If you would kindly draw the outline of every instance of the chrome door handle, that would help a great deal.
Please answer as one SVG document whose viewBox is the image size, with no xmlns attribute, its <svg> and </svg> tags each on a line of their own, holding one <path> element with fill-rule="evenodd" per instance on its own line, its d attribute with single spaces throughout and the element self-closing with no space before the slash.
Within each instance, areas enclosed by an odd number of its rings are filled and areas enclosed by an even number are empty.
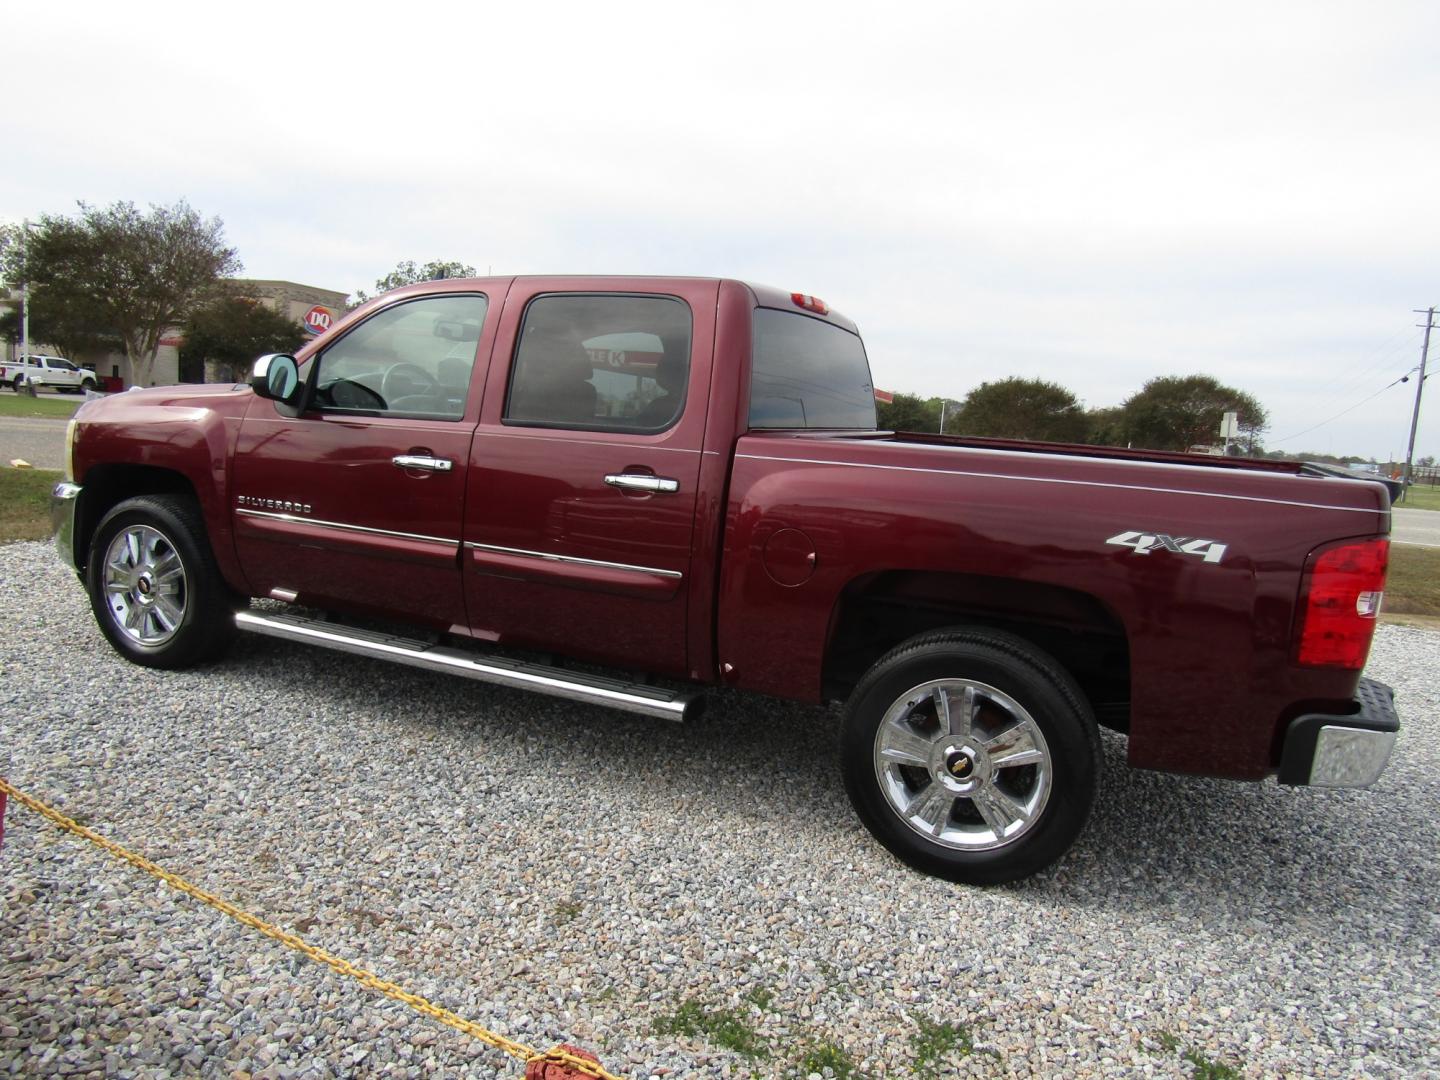
<svg viewBox="0 0 1440 1080">
<path fill-rule="evenodd" d="M 392 464 L 398 468 L 426 470 L 438 472 L 447 472 L 453 470 L 453 463 L 450 459 L 437 458 L 426 455 L 402 454 L 392 457 Z"/>
<path fill-rule="evenodd" d="M 679 491 L 679 480 L 646 474 L 607 474 L 604 478 L 605 484 L 625 490 L 652 493 L 675 493 Z"/>
</svg>

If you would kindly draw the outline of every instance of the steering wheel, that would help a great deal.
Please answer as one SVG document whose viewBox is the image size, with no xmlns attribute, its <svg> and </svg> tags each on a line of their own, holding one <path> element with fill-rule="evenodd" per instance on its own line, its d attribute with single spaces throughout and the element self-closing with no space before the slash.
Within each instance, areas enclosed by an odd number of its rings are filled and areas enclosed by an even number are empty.
<svg viewBox="0 0 1440 1080">
<path fill-rule="evenodd" d="M 398 362 L 387 370 L 382 381 L 381 392 L 386 401 L 392 403 L 398 398 L 416 396 L 433 396 L 439 394 L 439 384 L 436 378 L 418 365 L 408 362 Z"/>
</svg>

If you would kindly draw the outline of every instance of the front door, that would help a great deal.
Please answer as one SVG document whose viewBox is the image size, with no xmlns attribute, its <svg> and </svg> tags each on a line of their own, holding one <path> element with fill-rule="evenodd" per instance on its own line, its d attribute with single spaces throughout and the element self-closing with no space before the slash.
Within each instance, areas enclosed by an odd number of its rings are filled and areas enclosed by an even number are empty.
<svg viewBox="0 0 1440 1080">
<path fill-rule="evenodd" d="M 473 632 L 481 638 L 679 675 L 687 673 L 686 611 L 718 287 L 715 282 L 627 281 L 623 292 L 611 281 L 590 292 L 582 279 L 517 279 L 499 325 L 496 354 L 470 461 L 465 528 L 465 588 Z"/>
<path fill-rule="evenodd" d="M 297 417 L 272 401 L 256 398 L 243 421 L 235 454 L 234 517 L 237 553 L 253 592 L 322 607 L 406 617 L 444 631 L 467 629 L 458 567 L 467 465 L 493 332 L 486 317 L 490 298 L 477 290 L 410 297 L 381 308 L 312 355 L 306 363 L 307 401 Z"/>
</svg>

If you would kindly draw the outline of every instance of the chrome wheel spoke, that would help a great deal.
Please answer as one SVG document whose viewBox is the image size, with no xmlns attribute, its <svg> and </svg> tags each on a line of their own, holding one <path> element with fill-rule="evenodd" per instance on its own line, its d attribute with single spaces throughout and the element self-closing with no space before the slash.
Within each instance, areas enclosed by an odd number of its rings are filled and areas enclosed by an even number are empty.
<svg viewBox="0 0 1440 1080">
<path fill-rule="evenodd" d="M 932 697 L 941 733 L 952 732 L 952 719 L 949 699 L 946 689 L 943 685 L 937 685 L 932 692 Z"/>
<path fill-rule="evenodd" d="M 1045 755 L 1035 743 L 1032 724 L 1017 724 L 998 735 L 982 743 L 983 749 L 989 754 L 992 765 L 998 769 L 1044 763 Z"/>
<path fill-rule="evenodd" d="M 913 732 L 906 724 L 888 724 L 882 734 L 879 756 L 886 761 L 897 764 L 925 768 L 928 763 L 932 745 L 930 741 Z"/>
<path fill-rule="evenodd" d="M 1027 821 L 1029 816 L 1026 808 L 993 785 L 986 785 L 976 790 L 971 799 L 977 810 L 998 839 L 1004 837 L 1007 830 L 1018 821 Z"/>
<path fill-rule="evenodd" d="M 967 683 L 958 695 L 951 687 L 942 684 L 936 686 L 933 692 L 937 714 L 942 732 L 961 737 L 969 736 L 978 710 L 975 688 Z"/>
<path fill-rule="evenodd" d="M 155 620 L 165 633 L 173 632 L 183 616 L 183 611 L 170 601 L 168 597 L 158 596 L 155 601 L 152 610 Z"/>
<path fill-rule="evenodd" d="M 931 834 L 938 837 L 943 830 L 949 818 L 956 797 L 937 783 L 932 782 L 915 794 L 906 807 L 906 815 L 924 822 Z"/>
<path fill-rule="evenodd" d="M 157 584 L 169 584 L 183 578 L 183 567 L 177 553 L 172 550 L 154 563 L 153 572 Z"/>
</svg>

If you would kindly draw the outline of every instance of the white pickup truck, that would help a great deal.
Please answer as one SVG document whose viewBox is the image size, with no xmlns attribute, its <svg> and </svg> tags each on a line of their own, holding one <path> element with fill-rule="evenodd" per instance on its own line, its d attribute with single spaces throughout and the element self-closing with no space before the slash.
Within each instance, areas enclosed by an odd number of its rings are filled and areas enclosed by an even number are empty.
<svg viewBox="0 0 1440 1080">
<path fill-rule="evenodd" d="M 93 369 L 81 368 L 63 357 L 44 355 L 28 355 L 0 365 L 0 381 L 18 392 L 25 381 L 52 387 L 61 392 L 78 392 L 98 389 L 100 385 L 99 379 Z"/>
</svg>

